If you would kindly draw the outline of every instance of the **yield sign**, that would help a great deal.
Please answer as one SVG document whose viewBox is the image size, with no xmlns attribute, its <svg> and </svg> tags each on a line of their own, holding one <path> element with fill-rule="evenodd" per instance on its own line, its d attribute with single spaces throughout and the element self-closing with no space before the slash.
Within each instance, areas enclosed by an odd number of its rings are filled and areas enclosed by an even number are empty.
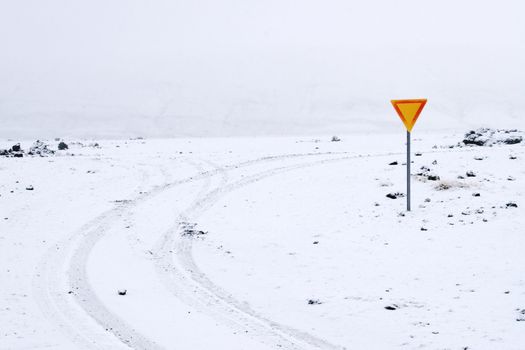
<svg viewBox="0 0 525 350">
<path fill-rule="evenodd" d="M 427 101 L 426 99 L 409 99 L 405 100 L 391 100 L 391 102 L 396 111 L 403 122 L 408 132 L 412 132 L 411 131 Z"/>
</svg>

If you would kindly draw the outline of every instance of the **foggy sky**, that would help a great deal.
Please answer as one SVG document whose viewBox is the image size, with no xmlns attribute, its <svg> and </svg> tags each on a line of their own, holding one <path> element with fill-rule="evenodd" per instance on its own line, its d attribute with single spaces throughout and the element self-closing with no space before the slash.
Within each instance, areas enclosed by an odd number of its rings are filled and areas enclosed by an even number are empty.
<svg viewBox="0 0 525 350">
<path fill-rule="evenodd" d="M 102 0 L 80 1 L 50 0 L 46 1 L 0 0 L 0 137 L 103 136 L 206 136 L 299 133 L 364 132 L 389 130 L 400 126 L 392 115 L 389 98 L 429 97 L 427 128 L 444 128 L 454 123 L 466 126 L 492 123 L 495 119 L 508 126 L 523 121 L 525 110 L 525 26 L 523 1 L 387 1 L 292 1 L 288 0 L 170 1 Z"/>
</svg>

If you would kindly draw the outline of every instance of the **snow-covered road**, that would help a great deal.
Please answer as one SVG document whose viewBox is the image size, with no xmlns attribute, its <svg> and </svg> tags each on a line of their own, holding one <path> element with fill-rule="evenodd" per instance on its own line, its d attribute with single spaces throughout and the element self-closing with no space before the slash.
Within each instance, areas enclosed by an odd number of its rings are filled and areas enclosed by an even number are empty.
<svg viewBox="0 0 525 350">
<path fill-rule="evenodd" d="M 380 142 L 370 142 L 365 153 L 362 146 L 370 137 L 344 137 L 342 142 L 304 138 L 219 139 L 104 141 L 101 148 L 74 146 L 67 155 L 44 158 L 2 159 L 0 254 L 0 349 L 272 349 L 412 348 L 451 349 L 521 349 L 525 344 L 525 322 L 516 321 L 525 307 L 523 212 L 523 144 L 508 146 L 447 148 L 458 140 L 434 134 L 415 141 L 414 173 L 424 173 L 413 178 L 414 211 L 404 214 L 404 198 L 388 199 L 386 193 L 404 191 L 403 136 L 382 134 Z M 438 181 L 428 181 L 427 172 L 439 175 Z M 471 170 L 476 176 L 465 176 Z"/>
</svg>

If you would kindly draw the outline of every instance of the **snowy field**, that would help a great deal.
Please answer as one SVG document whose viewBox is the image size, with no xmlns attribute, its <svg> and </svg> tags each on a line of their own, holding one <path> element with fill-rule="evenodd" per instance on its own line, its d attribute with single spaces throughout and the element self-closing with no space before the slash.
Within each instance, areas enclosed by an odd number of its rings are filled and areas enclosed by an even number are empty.
<svg viewBox="0 0 525 350">
<path fill-rule="evenodd" d="M 377 135 L 340 135 L 342 141 L 332 142 L 330 137 L 293 137 L 100 140 L 66 140 L 70 148 L 43 157 L 26 155 L 33 141 L 21 142 L 24 157 L 0 157 L 0 349 L 297 349 L 525 349 L 524 201 L 525 143 L 463 146 L 463 134 L 415 133 L 413 139 L 412 212 L 405 212 L 405 198 L 390 199 L 387 194 L 405 193 L 404 132 Z M 10 148 L 15 141 L 1 141 L 0 148 Z M 46 141 L 55 151 L 59 141 Z"/>
<path fill-rule="evenodd" d="M 356 0 L 198 0 L 90 0 L 0 1 L 0 350 L 309 350 L 334 349 L 525 350 L 525 68 L 525 0 L 360 1 Z M 406 133 L 389 100 L 412 98 L 429 99 L 412 136 L 412 211 L 406 211 Z"/>
</svg>

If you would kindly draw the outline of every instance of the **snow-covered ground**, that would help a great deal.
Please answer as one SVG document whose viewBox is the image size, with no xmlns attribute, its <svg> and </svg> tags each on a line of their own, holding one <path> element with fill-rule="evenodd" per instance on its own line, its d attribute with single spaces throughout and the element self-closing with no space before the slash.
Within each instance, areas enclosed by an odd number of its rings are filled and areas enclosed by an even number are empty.
<svg viewBox="0 0 525 350">
<path fill-rule="evenodd" d="M 0 158 L 0 349 L 395 349 L 525 349 L 524 203 L 525 151 L 523 143 L 457 147 L 464 134 L 415 133 L 413 140 L 412 212 L 405 212 L 405 198 L 386 198 L 389 193 L 405 192 L 404 133 L 341 136 L 341 142 L 331 142 L 329 137 L 220 138 L 107 140 L 68 142 L 69 148 L 48 157 Z M 1 141 L 0 148 L 9 148 L 14 141 Z M 24 150 L 33 142 L 22 142 Z"/>
</svg>

